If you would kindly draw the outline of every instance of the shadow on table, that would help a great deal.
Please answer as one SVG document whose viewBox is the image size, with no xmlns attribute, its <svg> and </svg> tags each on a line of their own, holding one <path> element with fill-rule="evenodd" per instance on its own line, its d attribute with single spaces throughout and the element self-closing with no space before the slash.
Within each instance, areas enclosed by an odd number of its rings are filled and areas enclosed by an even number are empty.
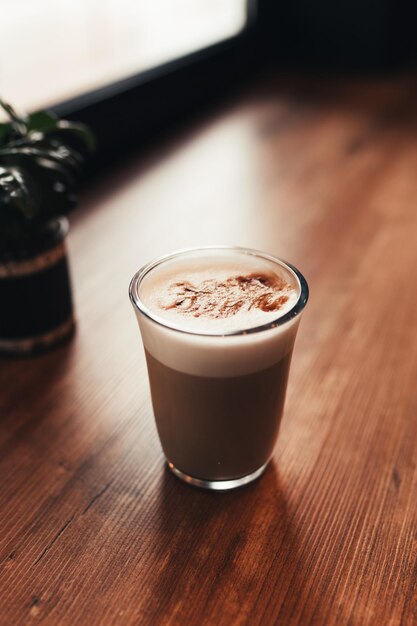
<svg viewBox="0 0 417 626">
<path fill-rule="evenodd" d="M 4 386 L 5 391 L 13 390 L 17 388 L 19 392 L 18 382 L 28 382 L 39 391 L 42 392 L 43 388 L 51 385 L 69 369 L 75 357 L 78 341 L 77 332 L 72 337 L 45 352 L 36 353 L 32 355 L 12 356 L 0 356 L 0 379 Z"/>
<path fill-rule="evenodd" d="M 76 357 L 76 339 L 65 343 L 48 352 L 28 357 L 1 359 L 0 368 L 0 387 L 2 391 L 0 414 L 0 452 L 5 453 L 3 445 L 11 446 L 23 437 L 31 437 L 31 433 L 48 415 L 55 416 L 59 414 L 58 407 L 63 405 L 63 399 L 67 385 L 63 384 L 68 374 L 73 368 Z"/>
<path fill-rule="evenodd" d="M 151 623 L 161 623 L 174 613 L 180 619 L 194 623 L 198 615 L 210 615 L 214 621 L 223 603 L 227 602 L 223 608 L 233 619 L 244 610 L 245 603 L 252 607 L 262 590 L 268 575 L 268 570 L 275 570 L 275 555 L 284 551 L 287 559 L 295 559 L 298 552 L 297 542 L 288 513 L 286 494 L 275 465 L 271 463 L 262 477 L 252 484 L 230 492 L 210 492 L 194 488 L 182 483 L 167 471 L 161 478 L 159 497 L 159 525 L 158 540 L 154 548 L 154 569 L 146 615 Z"/>
</svg>

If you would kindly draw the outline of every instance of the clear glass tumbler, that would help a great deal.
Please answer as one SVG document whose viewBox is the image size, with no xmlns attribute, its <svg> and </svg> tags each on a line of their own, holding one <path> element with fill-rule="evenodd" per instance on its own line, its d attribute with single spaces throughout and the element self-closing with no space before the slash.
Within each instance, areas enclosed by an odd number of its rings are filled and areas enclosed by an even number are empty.
<svg viewBox="0 0 417 626">
<path fill-rule="evenodd" d="M 279 259 L 255 250 L 232 247 L 208 247 L 180 251 L 151 262 L 137 272 L 130 283 L 129 294 L 138 320 L 146 355 L 153 408 L 160 441 L 171 471 L 188 484 L 215 490 L 225 490 L 239 487 L 256 479 L 262 474 L 272 456 L 282 415 L 292 352 L 300 319 L 308 298 L 308 285 L 301 273 L 293 266 Z M 275 316 L 266 324 L 254 327 L 223 330 L 219 328 L 203 332 L 193 327 L 185 327 L 165 318 L 150 307 L 143 295 L 157 273 L 178 265 L 187 269 L 202 261 L 214 267 L 227 263 L 271 271 L 280 276 L 293 286 L 296 296 L 289 310 Z"/>
</svg>

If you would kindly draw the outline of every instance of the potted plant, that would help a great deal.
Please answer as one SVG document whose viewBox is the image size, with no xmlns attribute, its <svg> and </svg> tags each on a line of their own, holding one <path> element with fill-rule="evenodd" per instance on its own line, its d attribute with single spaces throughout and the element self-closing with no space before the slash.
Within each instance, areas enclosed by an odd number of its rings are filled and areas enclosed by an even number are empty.
<svg viewBox="0 0 417 626">
<path fill-rule="evenodd" d="M 74 318 L 65 239 L 68 229 L 68 222 L 65 216 L 76 203 L 75 192 L 86 157 L 94 148 L 94 139 L 88 128 L 80 124 L 57 119 L 51 112 L 42 111 L 26 116 L 18 115 L 11 106 L 0 100 L 0 107 L 9 119 L 0 125 L 0 354 L 29 354 L 48 348 L 69 337 L 74 331 Z"/>
</svg>

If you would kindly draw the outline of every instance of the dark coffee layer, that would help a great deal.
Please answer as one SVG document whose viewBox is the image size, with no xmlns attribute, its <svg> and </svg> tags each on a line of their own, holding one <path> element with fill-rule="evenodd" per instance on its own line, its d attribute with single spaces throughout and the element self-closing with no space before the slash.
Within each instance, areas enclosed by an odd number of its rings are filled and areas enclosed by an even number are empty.
<svg viewBox="0 0 417 626">
<path fill-rule="evenodd" d="M 165 455 L 178 469 L 194 477 L 209 480 L 221 480 L 237 478 L 252 473 L 268 461 L 272 453 L 277 436 L 284 403 L 291 353 L 270 368 L 248 375 L 233 377 L 200 377 L 182 373 L 165 366 L 146 352 L 153 406 L 159 435 Z"/>
<path fill-rule="evenodd" d="M 282 279 L 273 273 L 258 272 L 242 275 L 232 276 L 223 281 L 215 278 L 207 279 L 198 284 L 187 281 L 179 281 L 171 284 L 167 290 L 171 301 L 161 306 L 165 311 L 174 309 L 185 315 L 200 316 L 218 319 L 227 318 L 242 310 L 250 311 L 256 309 L 266 312 L 278 311 L 288 300 L 288 296 L 282 292 L 290 287 Z"/>
</svg>

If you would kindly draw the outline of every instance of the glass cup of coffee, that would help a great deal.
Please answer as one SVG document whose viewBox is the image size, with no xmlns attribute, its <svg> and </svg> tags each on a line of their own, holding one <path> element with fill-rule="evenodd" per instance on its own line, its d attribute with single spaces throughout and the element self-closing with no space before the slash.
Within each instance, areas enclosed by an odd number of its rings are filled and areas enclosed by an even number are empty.
<svg viewBox="0 0 417 626">
<path fill-rule="evenodd" d="M 136 273 L 130 284 L 129 293 L 138 321 L 145 350 L 154 413 L 160 441 L 170 469 L 177 477 L 192 485 L 217 490 L 233 489 L 255 480 L 262 474 L 272 455 L 281 420 L 293 347 L 301 315 L 308 298 L 308 287 L 305 279 L 296 268 L 277 258 L 251 249 L 231 247 L 208 247 L 180 251 L 149 263 Z"/>
</svg>

